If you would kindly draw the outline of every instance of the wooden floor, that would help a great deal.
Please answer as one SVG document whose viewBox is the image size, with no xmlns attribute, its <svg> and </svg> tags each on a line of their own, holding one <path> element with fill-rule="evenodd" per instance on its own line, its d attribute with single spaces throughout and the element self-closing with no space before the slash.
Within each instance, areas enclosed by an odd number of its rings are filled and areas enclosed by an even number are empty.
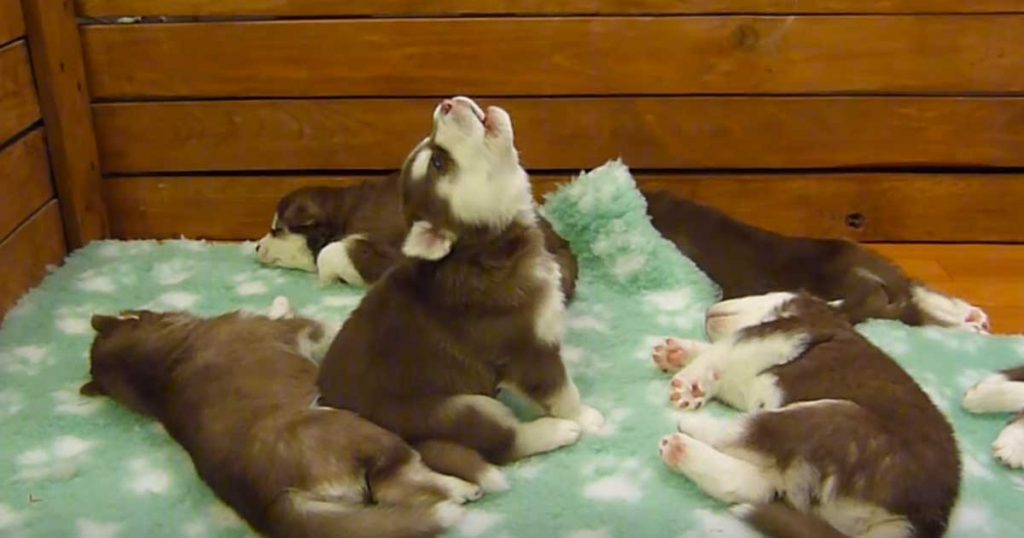
<svg viewBox="0 0 1024 538">
<path fill-rule="evenodd" d="M 912 277 L 922 281 L 936 289 L 962 298 L 986 310 L 989 315 L 994 333 L 1024 333 L 1024 245 L 930 244 L 874 244 L 869 246 L 898 263 Z"/>
</svg>

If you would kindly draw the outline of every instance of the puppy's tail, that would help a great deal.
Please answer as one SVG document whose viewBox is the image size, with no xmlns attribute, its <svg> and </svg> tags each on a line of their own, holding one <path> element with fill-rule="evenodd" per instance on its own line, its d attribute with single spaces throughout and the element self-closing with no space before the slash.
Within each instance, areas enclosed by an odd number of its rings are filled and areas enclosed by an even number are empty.
<svg viewBox="0 0 1024 538">
<path fill-rule="evenodd" d="M 460 520 L 465 512 L 462 507 L 451 501 L 440 502 L 432 506 L 392 506 L 368 505 L 312 500 L 300 493 L 290 492 L 279 497 L 269 509 L 266 533 L 270 536 L 284 538 L 424 538 L 437 536 Z"/>
<path fill-rule="evenodd" d="M 773 502 L 764 504 L 741 504 L 733 506 L 730 510 L 735 515 L 766 535 L 776 538 L 849 538 L 824 520 L 813 514 L 799 511 L 786 504 L 779 502 Z"/>
</svg>

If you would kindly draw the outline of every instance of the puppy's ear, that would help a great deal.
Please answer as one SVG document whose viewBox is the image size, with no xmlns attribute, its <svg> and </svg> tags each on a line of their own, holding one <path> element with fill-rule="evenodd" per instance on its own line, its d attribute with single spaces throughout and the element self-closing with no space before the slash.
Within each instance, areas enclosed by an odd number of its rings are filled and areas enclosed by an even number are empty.
<svg viewBox="0 0 1024 538">
<path fill-rule="evenodd" d="M 117 317 L 97 314 L 92 316 L 91 321 L 91 325 L 96 332 L 100 334 L 106 334 L 117 326 L 121 320 Z"/>
<path fill-rule="evenodd" d="M 420 220 L 413 224 L 403 244 L 402 251 L 405 256 L 434 261 L 443 258 L 450 252 L 456 238 L 452 232 L 438 228 L 426 221 Z"/>
<path fill-rule="evenodd" d="M 118 316 L 113 316 L 97 314 L 93 315 L 91 319 L 91 325 L 96 332 L 100 334 L 106 334 L 124 322 L 129 321 L 135 321 L 139 320 L 141 311 L 126 311 Z"/>
<path fill-rule="evenodd" d="M 82 385 L 79 391 L 81 395 L 86 396 L 95 396 L 104 395 L 105 393 L 101 387 L 97 384 L 95 380 L 91 380 L 86 383 Z"/>
</svg>

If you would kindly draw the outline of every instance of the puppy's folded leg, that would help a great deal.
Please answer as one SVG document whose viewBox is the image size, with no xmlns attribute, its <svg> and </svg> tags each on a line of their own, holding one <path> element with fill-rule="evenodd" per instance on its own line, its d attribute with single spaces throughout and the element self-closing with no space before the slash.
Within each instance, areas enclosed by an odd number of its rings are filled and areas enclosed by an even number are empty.
<svg viewBox="0 0 1024 538">
<path fill-rule="evenodd" d="M 993 452 L 996 458 L 1005 465 L 1012 468 L 1020 468 L 1024 467 L 1024 412 L 1021 412 L 1004 428 L 996 440 L 993 444 Z"/>
<path fill-rule="evenodd" d="M 914 284 L 911 289 L 912 301 L 921 314 L 920 319 L 921 324 L 961 329 L 982 334 L 988 334 L 990 329 L 988 315 L 981 309 L 960 299 L 942 294 L 919 284 Z"/>
<path fill-rule="evenodd" d="M 604 417 L 600 412 L 582 403 L 578 389 L 566 370 L 561 360 L 559 347 L 555 345 L 541 348 L 536 351 L 534 361 L 524 361 L 525 366 L 508 372 L 508 377 L 505 381 L 542 407 L 545 413 L 553 417 L 575 421 L 588 433 L 598 432 L 604 424 Z"/>
<path fill-rule="evenodd" d="M 352 259 L 350 252 L 359 243 L 363 241 L 363 237 L 360 233 L 347 236 L 342 240 L 332 242 L 323 247 L 318 254 L 316 263 L 319 280 L 322 285 L 327 285 L 340 280 L 353 286 L 365 286 L 366 282 Z"/>
<path fill-rule="evenodd" d="M 747 503 L 756 504 L 770 501 L 775 495 L 778 488 L 772 479 L 772 474 L 750 462 L 733 457 L 683 433 L 678 433 L 666 437 L 661 440 L 659 449 L 662 459 L 669 468 L 686 476 L 712 497 L 728 503 Z"/>
</svg>

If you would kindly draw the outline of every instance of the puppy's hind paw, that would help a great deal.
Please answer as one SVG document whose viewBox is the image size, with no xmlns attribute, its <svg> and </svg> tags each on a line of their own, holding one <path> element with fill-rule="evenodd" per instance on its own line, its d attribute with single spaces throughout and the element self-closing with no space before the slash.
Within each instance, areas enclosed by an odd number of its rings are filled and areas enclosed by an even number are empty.
<svg viewBox="0 0 1024 538">
<path fill-rule="evenodd" d="M 1004 428 L 996 440 L 993 444 L 993 454 L 999 461 L 1008 467 L 1013 468 L 1024 468 L 1024 423 L 1020 422 L 1014 422 Z"/>
</svg>

